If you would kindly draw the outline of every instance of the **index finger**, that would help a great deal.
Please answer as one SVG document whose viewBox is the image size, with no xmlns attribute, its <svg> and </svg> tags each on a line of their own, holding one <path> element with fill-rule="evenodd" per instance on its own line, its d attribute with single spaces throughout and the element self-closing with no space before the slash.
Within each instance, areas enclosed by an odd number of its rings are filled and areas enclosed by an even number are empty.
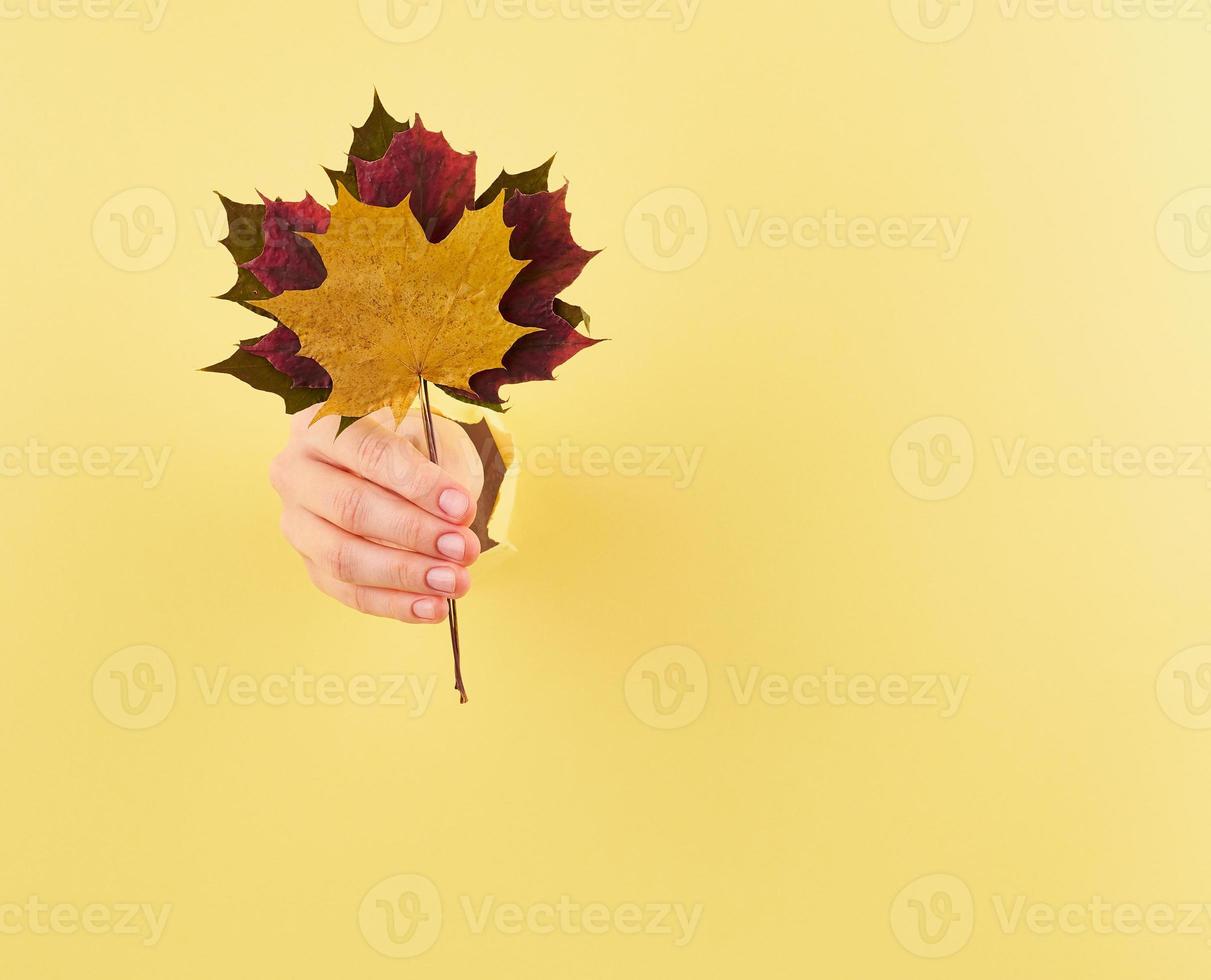
<svg viewBox="0 0 1211 980">
<path fill-rule="evenodd" d="M 474 500 L 467 488 L 424 454 L 406 437 L 380 424 L 374 418 L 366 417 L 353 424 L 337 438 L 309 440 L 309 444 L 318 456 L 401 496 L 434 515 L 456 524 L 470 524 L 475 514 Z"/>
</svg>

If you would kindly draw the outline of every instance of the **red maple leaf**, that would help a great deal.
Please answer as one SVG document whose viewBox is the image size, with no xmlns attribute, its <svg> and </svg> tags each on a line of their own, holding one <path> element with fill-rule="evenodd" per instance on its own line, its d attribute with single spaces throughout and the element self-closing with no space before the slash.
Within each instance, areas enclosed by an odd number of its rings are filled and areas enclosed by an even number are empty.
<svg viewBox="0 0 1211 980">
<path fill-rule="evenodd" d="M 299 232 L 325 233 L 328 227 L 329 211 L 308 195 L 300 202 L 272 201 L 262 195 L 264 210 L 262 221 L 263 251 L 255 258 L 240 267 L 251 271 L 273 296 L 286 290 L 312 289 L 323 283 L 326 272 L 318 252 L 312 244 L 294 233 Z"/>
</svg>

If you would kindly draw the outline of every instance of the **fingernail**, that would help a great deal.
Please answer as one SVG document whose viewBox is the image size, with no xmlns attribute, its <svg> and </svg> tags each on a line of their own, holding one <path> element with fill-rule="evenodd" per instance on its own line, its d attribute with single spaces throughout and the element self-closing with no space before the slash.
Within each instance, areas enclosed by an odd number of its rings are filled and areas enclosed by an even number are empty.
<svg viewBox="0 0 1211 980">
<path fill-rule="evenodd" d="M 436 600 L 429 598 L 422 598 L 415 601 L 412 605 L 412 611 L 414 616 L 421 619 L 435 619 L 437 614 L 437 605 Z"/>
<path fill-rule="evenodd" d="M 463 537 L 456 533 L 447 533 L 440 536 L 437 540 L 437 550 L 443 555 L 449 558 L 461 561 L 466 555 L 466 543 Z"/>
<path fill-rule="evenodd" d="M 446 567 L 436 567 L 429 570 L 426 576 L 426 581 L 429 587 L 441 592 L 454 593 L 456 582 L 456 576 L 454 570 Z"/>
<path fill-rule="evenodd" d="M 442 492 L 439 497 L 439 505 L 442 511 L 452 518 L 460 519 L 468 512 L 470 501 L 466 494 L 458 490 L 448 489 Z"/>
</svg>

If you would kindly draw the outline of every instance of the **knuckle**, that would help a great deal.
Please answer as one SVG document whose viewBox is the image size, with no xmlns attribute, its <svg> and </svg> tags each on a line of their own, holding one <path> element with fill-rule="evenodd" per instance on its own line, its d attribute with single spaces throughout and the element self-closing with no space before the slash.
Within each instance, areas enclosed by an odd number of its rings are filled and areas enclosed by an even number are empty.
<svg viewBox="0 0 1211 980">
<path fill-rule="evenodd" d="M 421 523 L 416 514 L 409 508 L 400 508 L 400 512 L 393 522 L 393 529 L 394 539 L 401 544 L 412 546 L 419 542 L 421 531 Z"/>
<path fill-rule="evenodd" d="M 399 591 L 414 591 L 415 579 L 414 570 L 411 562 L 405 559 L 393 563 L 391 578 L 394 585 Z"/>
<path fill-rule="evenodd" d="M 372 429 L 359 441 L 356 453 L 358 461 L 365 472 L 377 473 L 381 471 L 388 458 L 391 448 L 391 441 L 378 429 Z"/>
<path fill-rule="evenodd" d="M 355 586 L 350 596 L 350 605 L 359 612 L 366 614 L 372 612 L 372 605 L 371 594 L 368 588 L 363 586 Z"/>
<path fill-rule="evenodd" d="M 337 490 L 333 504 L 334 512 L 338 523 L 342 526 L 352 530 L 360 530 L 364 527 L 366 509 L 368 502 L 368 497 L 364 488 L 354 484 Z"/>
<path fill-rule="evenodd" d="M 356 568 L 356 561 L 352 544 L 346 541 L 341 541 L 332 546 L 327 555 L 327 566 L 333 577 L 341 581 L 351 582 Z"/>
<path fill-rule="evenodd" d="M 408 470 L 406 481 L 406 494 L 409 498 L 414 500 L 426 498 L 435 491 L 439 480 L 437 469 L 427 461 L 415 456 Z"/>
</svg>

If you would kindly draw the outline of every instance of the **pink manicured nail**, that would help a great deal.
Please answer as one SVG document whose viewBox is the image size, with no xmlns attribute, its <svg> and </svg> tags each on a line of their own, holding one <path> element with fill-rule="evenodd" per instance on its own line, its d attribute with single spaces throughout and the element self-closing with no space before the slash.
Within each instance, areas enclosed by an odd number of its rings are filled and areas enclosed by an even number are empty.
<svg viewBox="0 0 1211 980">
<path fill-rule="evenodd" d="M 437 605 L 436 600 L 429 598 L 422 598 L 415 601 L 412 605 L 412 614 L 418 618 L 431 620 L 436 618 L 437 614 Z"/>
<path fill-rule="evenodd" d="M 452 489 L 447 489 L 440 494 L 438 502 L 442 511 L 452 518 L 461 519 L 468 511 L 471 502 L 465 493 Z"/>
<path fill-rule="evenodd" d="M 446 567 L 434 567 L 425 575 L 428 586 L 440 592 L 453 593 L 456 585 L 456 576 L 454 570 Z"/>
<path fill-rule="evenodd" d="M 461 535 L 454 533 L 447 533 L 440 536 L 437 540 L 437 550 L 443 555 L 449 558 L 460 561 L 466 556 L 466 542 Z"/>
</svg>

